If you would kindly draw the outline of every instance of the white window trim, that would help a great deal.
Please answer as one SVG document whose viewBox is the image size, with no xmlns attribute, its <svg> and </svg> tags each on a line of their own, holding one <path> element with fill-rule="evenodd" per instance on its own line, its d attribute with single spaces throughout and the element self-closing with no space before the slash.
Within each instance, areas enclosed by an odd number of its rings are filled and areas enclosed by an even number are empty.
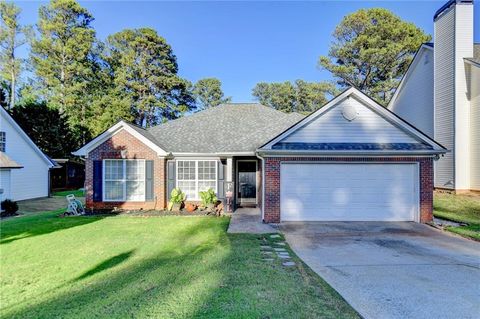
<svg viewBox="0 0 480 319">
<path fill-rule="evenodd" d="M 179 167 L 178 163 L 181 162 L 195 162 L 195 192 L 196 196 L 193 198 L 187 198 L 187 200 L 196 201 L 202 200 L 199 197 L 199 190 L 198 183 L 199 185 L 198 172 L 198 162 L 214 162 L 215 172 L 215 180 L 201 180 L 204 181 L 214 181 L 215 183 L 215 187 L 213 188 L 216 194 L 217 194 L 218 190 L 218 165 L 217 160 L 197 159 L 183 159 L 179 160 L 177 159 L 175 165 L 176 174 L 175 177 L 175 187 L 178 188 L 178 180 L 179 182 L 178 175 Z M 184 180 L 187 181 L 189 180 Z"/>
<path fill-rule="evenodd" d="M 143 198 L 138 200 L 127 200 L 126 187 L 126 165 L 127 161 L 138 161 L 144 163 L 144 169 L 146 169 L 146 159 L 103 159 L 102 162 L 102 201 L 105 202 L 146 202 L 146 191 L 144 190 Z M 123 178 L 120 180 L 111 180 L 114 181 L 119 181 L 123 182 L 123 199 L 106 199 L 105 196 L 106 193 L 105 188 L 106 179 L 105 178 L 105 169 L 106 167 L 105 162 L 107 161 L 122 161 L 123 165 Z M 144 171 L 144 177 L 143 182 L 146 183 L 146 174 Z M 128 181 L 133 181 L 132 179 Z M 141 181 L 140 179 L 136 181 Z"/>
</svg>

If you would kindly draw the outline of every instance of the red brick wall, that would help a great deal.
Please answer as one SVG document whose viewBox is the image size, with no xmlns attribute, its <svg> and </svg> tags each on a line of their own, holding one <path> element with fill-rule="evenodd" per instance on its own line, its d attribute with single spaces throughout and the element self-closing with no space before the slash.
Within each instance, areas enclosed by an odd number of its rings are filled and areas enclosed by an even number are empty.
<svg viewBox="0 0 480 319">
<path fill-rule="evenodd" d="M 100 145 L 90 152 L 86 160 L 86 204 L 87 208 L 100 209 L 111 209 L 115 207 L 122 209 L 162 209 L 166 207 L 166 180 L 165 176 L 166 168 L 166 159 L 158 157 L 157 153 L 143 143 L 135 137 L 126 131 L 122 130 Z M 93 202 L 93 161 L 107 159 L 122 159 L 121 150 L 126 151 L 125 159 L 145 159 L 154 161 L 154 194 L 155 198 L 153 201 L 141 202 Z"/>
<path fill-rule="evenodd" d="M 433 159 L 421 157 L 415 158 L 410 157 L 384 158 L 326 158 L 286 157 L 284 158 L 276 157 L 265 158 L 265 175 L 264 214 L 264 221 L 268 223 L 277 223 L 281 221 L 280 210 L 280 162 L 293 161 L 332 162 L 346 162 L 350 161 L 355 162 L 416 162 L 420 163 L 420 221 L 423 223 L 431 221 L 433 217 Z"/>
</svg>

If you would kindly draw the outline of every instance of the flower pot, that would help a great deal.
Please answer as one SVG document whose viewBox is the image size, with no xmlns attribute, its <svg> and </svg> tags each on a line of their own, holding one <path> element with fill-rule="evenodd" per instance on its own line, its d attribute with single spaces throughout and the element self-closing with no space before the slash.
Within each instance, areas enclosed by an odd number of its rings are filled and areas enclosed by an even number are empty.
<svg viewBox="0 0 480 319">
<path fill-rule="evenodd" d="M 185 206 L 185 209 L 189 212 L 193 212 L 197 209 L 197 205 L 191 203 L 187 203 Z"/>
<path fill-rule="evenodd" d="M 174 203 L 172 207 L 172 211 L 177 212 L 179 212 L 181 208 L 181 203 Z"/>
</svg>

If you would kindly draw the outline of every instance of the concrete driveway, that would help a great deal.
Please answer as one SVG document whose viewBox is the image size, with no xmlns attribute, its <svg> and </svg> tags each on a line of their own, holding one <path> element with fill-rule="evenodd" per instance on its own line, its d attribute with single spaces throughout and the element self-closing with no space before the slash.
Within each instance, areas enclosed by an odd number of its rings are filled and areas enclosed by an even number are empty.
<svg viewBox="0 0 480 319">
<path fill-rule="evenodd" d="M 480 243 L 449 235 L 425 225 L 406 222 L 336 222 L 324 223 L 310 222 L 306 223 L 290 222 L 281 224 L 280 228 L 291 247 L 300 258 L 331 285 L 335 289 L 365 318 L 480 318 Z"/>
</svg>

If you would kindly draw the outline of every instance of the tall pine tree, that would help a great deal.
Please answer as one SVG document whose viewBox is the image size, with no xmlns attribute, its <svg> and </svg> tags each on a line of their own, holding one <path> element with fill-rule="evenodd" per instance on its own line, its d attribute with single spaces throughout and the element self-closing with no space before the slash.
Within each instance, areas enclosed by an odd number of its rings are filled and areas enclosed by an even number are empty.
<svg viewBox="0 0 480 319">
<path fill-rule="evenodd" d="M 91 25 L 93 18 L 91 14 L 74 0 L 52 0 L 49 4 L 41 7 L 39 11 L 39 20 L 37 25 L 39 37 L 32 41 L 31 59 L 41 90 L 42 96 L 47 102 L 49 106 L 59 110 L 61 114 L 67 116 L 68 122 L 71 127 L 84 141 L 89 137 L 86 130 L 89 102 L 86 95 L 93 75 L 90 57 L 95 39 L 95 32 Z"/>
<path fill-rule="evenodd" d="M 8 101 L 9 109 L 11 109 L 15 106 L 17 93 L 17 89 L 23 61 L 16 56 L 16 50 L 27 42 L 28 38 L 31 34 L 32 28 L 29 26 L 22 26 L 19 21 L 21 9 L 13 3 L 9 3 L 2 1 L 0 5 L 0 75 L 3 80 L 6 90 L 3 94 L 8 95 Z"/>
</svg>

